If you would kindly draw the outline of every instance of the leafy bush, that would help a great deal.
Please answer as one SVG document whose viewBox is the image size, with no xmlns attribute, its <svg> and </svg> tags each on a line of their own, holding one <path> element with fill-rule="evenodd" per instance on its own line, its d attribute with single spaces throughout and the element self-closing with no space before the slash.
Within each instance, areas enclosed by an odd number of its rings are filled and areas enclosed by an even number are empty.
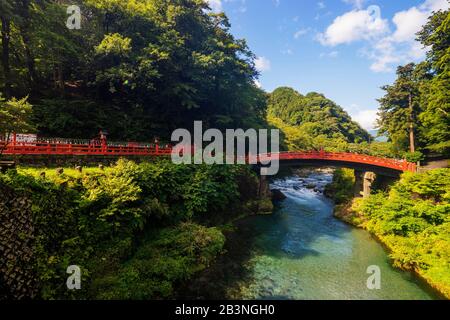
<svg viewBox="0 0 450 320">
<path fill-rule="evenodd" d="M 334 200 L 336 204 L 343 204 L 347 202 L 353 198 L 354 192 L 355 177 L 354 170 L 343 168 L 345 169 L 336 169 L 334 173 L 332 183 L 326 186 L 325 192 L 328 196 Z"/>
<path fill-rule="evenodd" d="M 425 158 L 424 154 L 421 152 L 417 151 L 415 152 L 409 152 L 404 155 L 404 158 L 409 162 L 416 163 L 420 161 L 423 161 Z"/>
<path fill-rule="evenodd" d="M 392 251 L 391 255 L 395 265 L 407 269 L 417 271 L 433 285 L 450 298 L 450 169 L 438 169 L 419 174 L 405 173 L 400 181 L 395 184 L 388 194 L 380 193 L 373 195 L 366 199 L 358 199 L 352 209 L 363 218 L 363 225 L 370 231 L 377 235 Z"/>
<path fill-rule="evenodd" d="M 173 294 L 174 284 L 187 279 L 195 273 L 207 267 L 223 249 L 225 238 L 217 228 L 207 228 L 191 223 L 183 223 L 175 227 L 161 230 L 144 241 L 132 258 L 128 261 L 118 270 L 94 281 L 93 290 L 96 294 L 95 298 L 102 299 L 134 299 L 167 298 Z"/>
</svg>

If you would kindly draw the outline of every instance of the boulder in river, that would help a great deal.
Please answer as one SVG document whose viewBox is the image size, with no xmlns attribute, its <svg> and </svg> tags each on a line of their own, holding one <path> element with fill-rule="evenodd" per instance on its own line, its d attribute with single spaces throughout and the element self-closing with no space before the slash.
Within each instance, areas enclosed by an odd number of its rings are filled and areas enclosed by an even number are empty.
<svg viewBox="0 0 450 320">
<path fill-rule="evenodd" d="M 272 196 L 272 200 L 277 201 L 281 201 L 287 198 L 286 195 L 282 194 L 284 193 L 278 189 L 273 189 L 272 191 L 271 189 Z"/>
</svg>

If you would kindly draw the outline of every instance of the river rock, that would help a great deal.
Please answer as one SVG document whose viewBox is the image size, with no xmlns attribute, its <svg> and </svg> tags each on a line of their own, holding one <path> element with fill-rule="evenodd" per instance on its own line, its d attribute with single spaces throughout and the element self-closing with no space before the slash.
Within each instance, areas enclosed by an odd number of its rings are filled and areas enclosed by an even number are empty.
<svg viewBox="0 0 450 320">
<path fill-rule="evenodd" d="M 281 201 L 287 198 L 283 193 L 283 192 L 278 189 L 273 189 L 272 191 L 271 189 L 272 196 L 272 200 L 275 201 Z"/>
</svg>

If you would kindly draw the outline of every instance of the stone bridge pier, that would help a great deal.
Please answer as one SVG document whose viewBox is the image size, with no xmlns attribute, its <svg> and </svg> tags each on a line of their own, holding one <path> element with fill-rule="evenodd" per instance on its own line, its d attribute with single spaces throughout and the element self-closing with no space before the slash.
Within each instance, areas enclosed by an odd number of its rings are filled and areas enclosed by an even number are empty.
<svg viewBox="0 0 450 320">
<path fill-rule="evenodd" d="M 355 170 L 355 182 L 354 191 L 355 197 L 362 197 L 366 198 L 370 196 L 373 186 L 374 183 L 377 178 L 377 176 L 374 172 L 364 171 Z"/>
</svg>

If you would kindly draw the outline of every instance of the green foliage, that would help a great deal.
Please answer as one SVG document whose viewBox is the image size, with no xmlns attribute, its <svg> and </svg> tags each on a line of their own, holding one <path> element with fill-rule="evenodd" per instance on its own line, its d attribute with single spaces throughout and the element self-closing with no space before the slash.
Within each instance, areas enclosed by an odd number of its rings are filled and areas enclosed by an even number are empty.
<svg viewBox="0 0 450 320">
<path fill-rule="evenodd" d="M 434 76 L 429 82 L 424 84 L 422 88 L 422 98 L 424 109 L 420 115 L 420 119 L 423 124 L 423 130 L 422 134 L 427 143 L 427 147 L 430 151 L 450 154 L 450 148 L 450 90 L 450 10 L 443 12 L 438 12 L 431 16 L 428 22 L 419 34 L 419 40 L 426 46 L 430 46 L 431 50 L 429 51 L 427 60 L 430 66 L 434 71 Z"/>
<path fill-rule="evenodd" d="M 327 121 L 340 121 L 340 117 L 333 120 L 322 121 L 318 118 L 313 122 L 309 122 L 297 125 L 290 124 L 275 116 L 269 111 L 267 118 L 269 124 L 281 130 L 283 140 L 282 143 L 282 148 L 292 151 L 307 150 L 319 150 L 323 149 L 329 152 L 347 152 L 365 154 L 381 157 L 397 158 L 402 155 L 391 142 L 379 142 L 375 141 L 369 142 L 368 133 L 364 131 L 362 135 L 358 134 L 359 138 L 356 138 L 355 142 L 351 142 L 353 138 L 346 137 L 348 132 L 357 132 L 364 129 L 353 129 L 348 131 L 344 129 L 340 132 L 331 133 L 324 127 Z M 283 99 L 283 93 L 279 97 L 279 105 L 270 108 L 278 108 L 282 114 L 287 107 L 283 107 L 283 103 L 290 103 L 288 99 Z M 285 90 L 291 91 L 292 89 L 281 88 L 281 93 Z M 356 128 L 358 125 L 354 124 Z"/>
<path fill-rule="evenodd" d="M 374 141 L 370 143 L 365 142 L 357 144 L 349 144 L 344 151 L 375 156 L 377 157 L 396 158 L 403 158 L 404 154 L 397 149 L 395 145 L 391 142 L 384 142 Z"/>
<path fill-rule="evenodd" d="M 122 37 L 119 33 L 110 34 L 106 35 L 102 41 L 95 49 L 97 54 L 110 55 L 115 55 L 119 57 L 126 56 L 131 50 L 131 39 Z"/>
<path fill-rule="evenodd" d="M 399 182 L 394 185 L 388 194 L 379 193 L 357 201 L 353 208 L 361 217 L 365 221 L 364 226 L 370 231 L 376 234 L 392 251 L 391 257 L 396 265 L 403 268 L 417 271 L 444 294 L 450 298 L 450 173 L 450 169 L 439 169 L 420 174 L 405 173 Z"/>
<path fill-rule="evenodd" d="M 119 270 L 95 280 L 93 284 L 93 291 L 96 299 L 158 299 L 171 297 L 174 292 L 174 285 L 181 281 L 186 280 L 195 273 L 202 270 L 208 266 L 222 250 L 226 239 L 217 228 L 207 228 L 191 223 L 184 223 L 175 227 L 161 230 L 151 237 L 145 240 L 133 256 Z"/>
<path fill-rule="evenodd" d="M 425 47 L 429 48 L 426 61 L 416 65 L 412 63 L 398 68 L 395 84 L 382 87 L 386 92 L 385 96 L 379 100 L 381 105 L 380 110 L 380 132 L 385 133 L 400 151 L 410 150 L 409 134 L 412 126 L 416 139 L 415 143 L 418 148 L 426 153 L 431 152 L 447 155 L 450 151 L 450 37 L 450 10 L 433 13 L 428 22 L 418 34 L 418 39 Z"/>
<path fill-rule="evenodd" d="M 194 120 L 203 120 L 206 126 L 220 128 L 240 127 L 244 128 L 264 126 L 266 95 L 253 84 L 258 75 L 254 64 L 255 56 L 249 50 L 245 41 L 233 37 L 227 17 L 223 14 L 214 14 L 207 10 L 207 2 L 196 0 L 153 0 L 137 1 L 133 0 L 71 1 L 19 1 L 7 0 L 0 14 L 10 26 L 8 47 L 10 52 L 1 61 L 4 68 L 0 68 L 0 86 L 10 96 L 22 97 L 29 95 L 33 105 L 38 105 L 34 119 L 34 123 L 41 134 L 77 138 L 92 138 L 92 132 L 100 127 L 108 129 L 111 139 L 149 140 L 156 136 L 168 139 L 175 128 L 190 128 Z M 69 30 L 65 25 L 67 18 L 66 10 L 68 5 L 80 5 L 82 15 L 81 30 Z"/>
<path fill-rule="evenodd" d="M 28 195 L 33 203 L 32 210 L 32 217 L 34 233 L 34 251 L 35 256 L 34 267 L 37 274 L 37 279 L 41 286 L 41 296 L 46 299 L 54 297 L 57 292 L 63 297 L 67 297 L 68 292 L 64 282 L 66 269 L 69 264 L 82 263 L 92 252 L 93 248 L 89 246 L 80 247 L 87 239 L 83 239 L 77 229 L 78 223 L 78 215 L 76 204 L 80 199 L 79 193 L 69 190 L 62 185 L 57 185 L 48 181 L 41 181 L 28 176 L 18 174 L 10 170 L 7 175 L 0 175 L 0 184 L 9 186 L 21 195 Z M 87 269 L 85 275 L 88 275 Z"/>
<path fill-rule="evenodd" d="M 268 117 L 269 123 L 281 129 L 284 133 L 287 139 L 286 143 L 289 149 L 305 150 L 325 148 L 331 151 L 344 150 L 348 143 L 359 143 L 370 140 L 370 135 L 356 123 L 352 121 L 349 115 L 340 107 L 333 102 L 322 95 L 317 93 L 310 93 L 305 96 L 303 96 L 291 88 L 282 87 L 275 90 L 270 96 L 268 102 Z"/>
<path fill-rule="evenodd" d="M 325 193 L 334 200 L 337 205 L 344 204 L 353 198 L 354 194 L 355 175 L 354 170 L 343 168 L 345 169 L 336 169 L 334 173 L 332 183 L 326 186 Z"/>
<path fill-rule="evenodd" d="M 429 76 L 428 72 L 421 67 L 421 65 L 416 65 L 412 63 L 405 66 L 398 67 L 397 72 L 397 78 L 394 84 L 385 86 L 382 89 L 387 93 L 379 101 L 380 105 L 378 122 L 380 130 L 380 134 L 387 134 L 391 141 L 401 150 L 406 151 L 416 147 L 420 141 L 413 140 L 414 145 L 411 146 L 410 136 L 411 132 L 416 135 L 418 131 L 417 117 L 421 110 L 420 101 L 420 86 L 422 82 L 426 80 Z"/>
<path fill-rule="evenodd" d="M 99 297 L 158 298 L 170 295 L 175 284 L 207 266 L 222 249 L 224 238 L 218 230 L 205 228 L 186 221 L 209 224 L 216 221 L 227 222 L 233 218 L 232 214 L 241 214 L 239 207 L 256 197 L 256 184 L 249 183 L 256 179 L 248 166 L 217 166 L 175 165 L 167 160 L 138 164 L 125 160 L 119 160 L 115 165 L 104 170 L 87 168 L 82 172 L 66 169 L 60 176 L 53 170 L 46 170 L 45 178 L 40 177 L 41 169 L 21 169 L 17 172 L 11 170 L 5 175 L 0 175 L 0 185 L 8 185 L 19 194 L 29 196 L 33 205 L 33 227 L 36 231 L 34 248 L 35 260 L 33 266 L 36 271 L 40 285 L 40 298 L 50 299 Z M 83 278 L 83 289 L 75 291 L 65 290 L 66 267 L 73 264 L 81 266 Z M 104 295 L 97 291 L 97 286 L 114 289 L 105 289 Z M 127 292 L 134 292 L 132 296 L 126 296 Z M 144 236 L 156 233 L 156 237 Z M 151 257 L 150 261 L 141 256 Z M 130 263 L 123 263 L 130 258 Z"/>
<path fill-rule="evenodd" d="M 6 133 L 8 139 L 11 133 L 16 132 L 29 132 L 34 130 L 33 126 L 30 123 L 30 118 L 32 110 L 32 106 L 28 103 L 27 98 L 19 99 L 13 98 L 7 101 L 0 96 L 0 137 Z M 0 148 L 0 156 L 2 150 Z"/>
<path fill-rule="evenodd" d="M 408 162 L 415 163 L 420 162 L 418 161 L 423 161 L 425 158 L 423 153 L 419 151 L 417 151 L 412 153 L 410 152 L 405 154 L 405 158 Z"/>
</svg>

